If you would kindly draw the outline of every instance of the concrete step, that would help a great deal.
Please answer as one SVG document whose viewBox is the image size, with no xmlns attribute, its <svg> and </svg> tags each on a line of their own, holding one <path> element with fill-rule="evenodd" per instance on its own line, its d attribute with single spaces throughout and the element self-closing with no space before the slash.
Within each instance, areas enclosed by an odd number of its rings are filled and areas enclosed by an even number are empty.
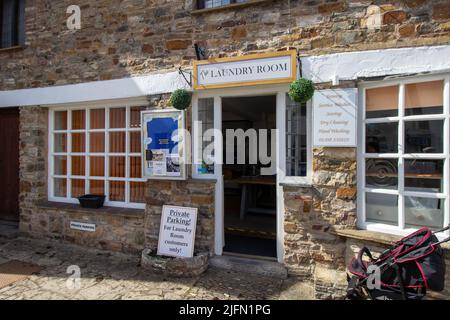
<svg viewBox="0 0 450 320">
<path fill-rule="evenodd" d="M 271 261 L 251 259 L 239 257 L 229 256 L 216 256 L 211 258 L 209 263 L 211 267 L 240 272 L 261 275 L 261 276 L 272 277 L 280 279 L 287 279 L 288 275 L 287 270 L 283 265 L 277 262 Z"/>
</svg>

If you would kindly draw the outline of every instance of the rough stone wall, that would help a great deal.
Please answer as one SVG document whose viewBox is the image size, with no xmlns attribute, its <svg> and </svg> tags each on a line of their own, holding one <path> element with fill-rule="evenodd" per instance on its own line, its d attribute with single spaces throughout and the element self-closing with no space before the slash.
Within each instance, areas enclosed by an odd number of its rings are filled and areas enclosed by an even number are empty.
<svg viewBox="0 0 450 320">
<path fill-rule="evenodd" d="M 151 249 L 157 249 L 160 228 L 161 214 L 163 205 L 169 205 L 191 207 L 198 208 L 198 214 L 195 241 L 195 251 L 206 251 L 213 255 L 214 251 L 214 221 L 215 199 L 215 182 L 188 179 L 190 180 L 184 181 L 149 180 L 147 184 L 146 210 L 145 225 L 145 247 Z"/>
<path fill-rule="evenodd" d="M 105 208 L 92 210 L 79 208 L 78 205 L 56 205 L 43 202 L 37 204 L 34 208 L 28 225 L 29 229 L 25 233 L 29 236 L 39 238 L 55 239 L 90 247 L 112 251 L 132 253 L 140 253 L 144 247 L 144 214 L 143 210 L 131 210 L 119 212 L 122 209 L 114 208 Z M 84 223 L 95 224 L 96 228 L 95 232 L 88 232 L 71 229 L 69 224 L 72 221 Z"/>
<path fill-rule="evenodd" d="M 195 57 L 193 44 L 198 43 L 206 48 L 211 57 L 295 48 L 303 55 L 312 55 L 336 52 L 410 46 L 445 44 L 450 43 L 450 3 L 445 0 L 314 0 L 273 0 L 236 9 L 228 9 L 198 14 L 192 14 L 194 0 L 104 0 L 98 1 L 80 0 L 76 3 L 81 6 L 82 21 L 81 30 L 69 31 L 66 26 L 66 8 L 74 3 L 69 0 L 26 0 L 26 45 L 24 49 L 0 51 L 0 90 L 5 90 L 49 86 L 120 78 L 172 69 L 181 66 L 189 66 Z M 380 5 L 382 14 L 382 27 L 378 30 L 367 29 L 367 9 L 371 4 Z"/>
<path fill-rule="evenodd" d="M 345 292 L 345 242 L 332 231 L 342 228 L 354 228 L 356 224 L 356 148 L 314 148 L 313 153 L 313 182 L 311 187 L 284 186 L 284 195 L 285 215 L 284 219 L 285 247 L 285 263 L 290 274 L 314 281 L 316 297 L 320 299 L 342 298 Z"/>
<path fill-rule="evenodd" d="M 215 200 L 215 181 L 205 180 L 193 180 L 191 177 L 191 166 L 186 164 L 186 170 L 187 180 L 183 181 L 159 180 L 148 180 L 146 187 L 145 243 L 146 248 L 153 249 L 157 248 L 159 235 L 162 206 L 167 205 L 181 206 L 198 208 L 198 213 L 195 243 L 195 250 L 200 251 L 207 251 L 212 254 L 214 251 L 214 222 Z M 149 110 L 163 109 L 168 107 L 169 94 L 149 96 Z M 191 130 L 191 107 L 186 113 L 186 126 L 187 130 Z"/>
<path fill-rule="evenodd" d="M 47 161 L 48 109 L 37 106 L 35 107 L 24 107 L 20 108 L 20 123 L 19 127 L 20 133 L 19 158 L 19 168 L 20 192 L 19 197 L 20 219 L 20 230 L 26 232 L 32 229 L 32 218 L 37 202 L 47 199 Z"/>
</svg>

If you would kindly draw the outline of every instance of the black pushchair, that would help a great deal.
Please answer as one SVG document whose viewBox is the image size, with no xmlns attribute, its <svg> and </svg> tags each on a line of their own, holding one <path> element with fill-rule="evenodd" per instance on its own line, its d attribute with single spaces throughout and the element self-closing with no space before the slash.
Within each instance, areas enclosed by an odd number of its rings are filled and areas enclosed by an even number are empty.
<svg viewBox="0 0 450 320">
<path fill-rule="evenodd" d="M 435 234 L 450 229 L 450 225 L 444 229 L 434 232 L 428 228 L 423 228 L 401 239 L 391 248 L 382 252 L 378 258 L 374 259 L 369 249 L 365 246 L 360 250 L 357 256 L 352 259 L 348 268 L 351 275 L 348 276 L 347 300 L 365 300 L 369 299 L 380 300 L 419 300 L 425 297 L 427 290 L 440 291 L 444 290 L 445 276 L 445 262 L 443 252 L 440 244 L 450 241 L 449 237 L 440 242 Z M 365 253 L 368 257 L 369 261 L 362 260 Z"/>
</svg>

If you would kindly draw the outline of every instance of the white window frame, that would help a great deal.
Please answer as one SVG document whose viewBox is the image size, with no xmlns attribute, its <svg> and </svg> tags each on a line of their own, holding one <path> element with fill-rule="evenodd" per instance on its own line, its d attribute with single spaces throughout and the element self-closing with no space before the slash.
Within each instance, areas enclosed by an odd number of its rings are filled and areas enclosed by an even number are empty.
<svg viewBox="0 0 450 320">
<path fill-rule="evenodd" d="M 49 106 L 48 126 L 48 201 L 68 203 L 78 203 L 77 198 L 71 198 L 71 179 L 80 179 L 85 181 L 85 193 L 88 193 L 90 180 L 97 180 L 105 182 L 105 206 L 144 209 L 146 203 L 134 203 L 130 201 L 130 182 L 147 182 L 146 178 L 130 178 L 130 157 L 137 157 L 142 158 L 142 152 L 134 153 L 130 153 L 130 132 L 137 132 L 141 133 L 141 127 L 133 128 L 130 127 L 130 111 L 132 107 L 145 107 L 149 103 L 144 99 L 127 99 L 123 100 L 107 101 L 91 103 L 80 103 L 63 105 Z M 125 132 L 125 153 L 109 153 L 109 132 Z M 109 110 L 113 108 L 121 108 L 126 108 L 126 124 L 125 128 L 109 128 Z M 109 177 L 109 156 L 121 156 L 125 157 L 125 177 Z M 125 182 L 125 201 L 109 201 L 109 186 L 108 181 L 121 181 Z M 91 156 L 105 157 L 105 173 L 104 177 L 90 177 L 90 171 L 89 160 Z M 105 109 L 105 129 L 90 129 L 90 109 Z M 105 133 L 105 151 L 100 153 L 90 152 L 90 137 L 89 133 L 94 133 L 99 132 Z M 85 176 L 72 176 L 71 171 L 72 169 L 70 160 L 72 156 L 85 156 Z M 79 153 L 72 152 L 71 133 L 85 133 L 85 152 Z M 72 130 L 72 122 L 71 115 L 73 110 L 85 110 L 85 129 L 77 130 Z M 67 175 L 54 175 L 54 156 L 67 156 Z M 67 116 L 67 130 L 54 130 L 54 115 L 56 111 L 68 111 Z M 66 152 L 54 152 L 54 134 L 63 134 L 67 134 L 67 148 Z M 67 183 L 66 197 L 58 197 L 54 196 L 54 179 L 59 178 L 66 179 Z"/>
<path fill-rule="evenodd" d="M 404 196 L 431 198 L 444 200 L 444 226 L 448 225 L 450 221 L 450 136 L 449 128 L 450 122 L 450 74 L 420 76 L 365 83 L 359 84 L 359 92 L 360 110 L 358 118 L 358 169 L 357 186 L 358 190 L 357 203 L 358 228 L 404 236 L 418 229 L 405 227 Z M 411 154 L 403 153 L 404 139 L 404 122 L 415 120 L 444 120 L 443 153 L 435 154 Z M 438 193 L 417 192 L 404 190 L 404 159 L 444 159 L 443 178 L 444 184 L 442 192 Z M 404 116 L 406 84 L 428 82 L 440 80 L 444 81 L 443 100 L 443 114 Z M 398 190 L 367 188 L 365 178 L 365 158 L 388 158 L 399 159 L 398 172 Z M 398 134 L 399 148 L 397 153 L 374 154 L 365 154 L 366 124 L 371 123 L 388 123 L 399 122 Z M 399 85 L 398 116 L 381 118 L 366 119 L 366 89 Z M 376 193 L 398 195 L 398 226 L 366 221 L 365 198 L 365 193 Z M 449 231 L 438 234 L 439 239 L 449 235 Z"/>
<path fill-rule="evenodd" d="M 281 172 L 279 174 L 281 183 L 285 184 L 298 185 L 310 185 L 312 182 L 312 162 L 313 158 L 312 145 L 312 99 L 306 103 L 306 122 L 307 146 L 306 144 L 307 152 L 307 159 L 306 176 L 290 176 L 286 174 L 286 156 L 287 150 L 286 127 L 286 114 L 287 110 L 286 105 L 286 95 L 284 98 L 281 103 L 280 118 L 280 124 L 276 126 L 279 130 L 280 138 L 280 145 L 278 149 L 280 153 L 279 167 Z"/>
</svg>

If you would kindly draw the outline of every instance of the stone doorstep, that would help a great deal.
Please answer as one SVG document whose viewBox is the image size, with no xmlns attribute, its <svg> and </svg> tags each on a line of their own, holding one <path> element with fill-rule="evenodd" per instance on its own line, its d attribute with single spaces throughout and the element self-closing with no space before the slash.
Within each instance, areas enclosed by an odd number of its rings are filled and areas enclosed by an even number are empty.
<svg viewBox="0 0 450 320">
<path fill-rule="evenodd" d="M 9 239 L 13 239 L 19 236 L 19 229 L 17 224 L 5 223 L 4 223 L 0 221 L 0 237 L 6 238 Z"/>
<path fill-rule="evenodd" d="M 268 277 L 271 277 L 281 279 L 287 279 L 288 275 L 287 269 L 281 264 L 277 262 L 244 258 L 239 257 L 227 256 L 215 256 L 209 260 L 209 264 L 211 267 L 216 268 L 238 272 L 242 272 L 252 274 Z"/>
</svg>

